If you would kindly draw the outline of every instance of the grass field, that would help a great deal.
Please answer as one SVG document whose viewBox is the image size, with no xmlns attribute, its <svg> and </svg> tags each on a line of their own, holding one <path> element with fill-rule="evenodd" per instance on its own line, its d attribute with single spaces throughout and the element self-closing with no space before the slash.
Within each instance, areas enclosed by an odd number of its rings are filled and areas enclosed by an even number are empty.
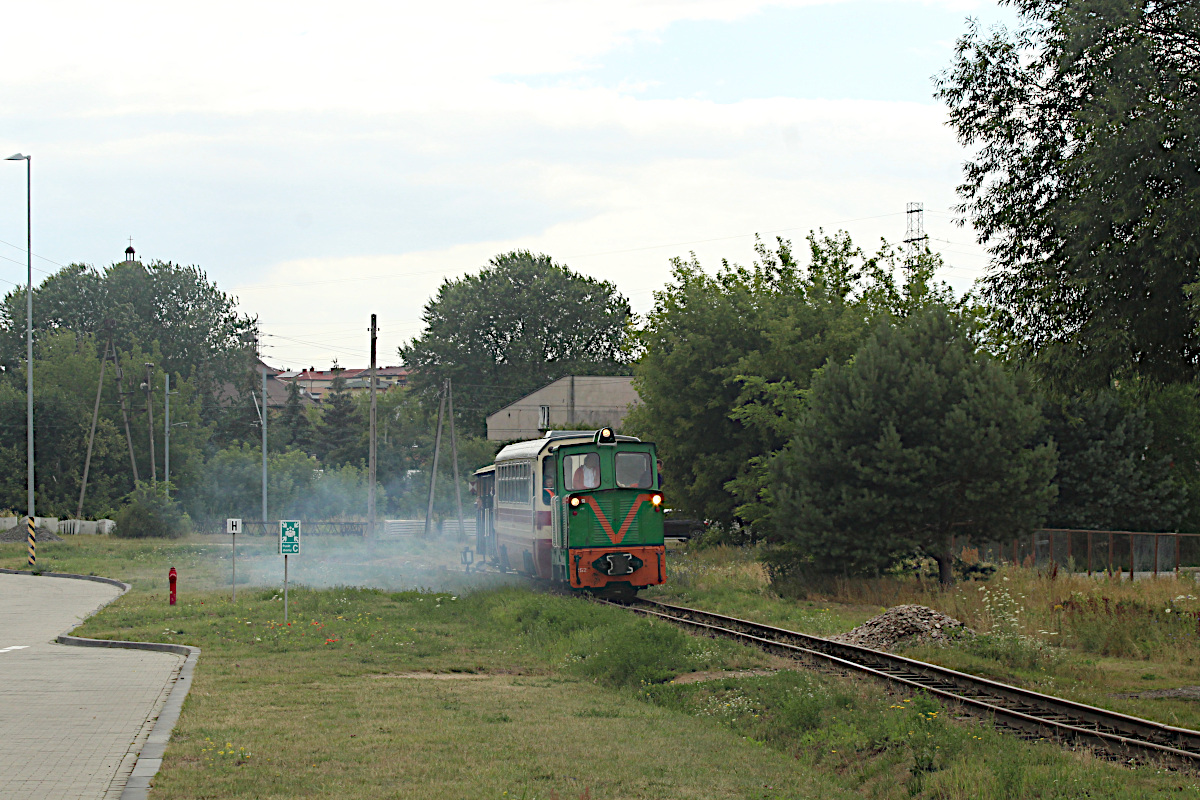
<svg viewBox="0 0 1200 800">
<path fill-rule="evenodd" d="M 782 598 L 769 586 L 766 574 L 751 551 L 717 548 L 675 553 L 671 584 L 648 594 L 822 635 L 849 629 L 890 606 L 911 602 L 935 608 L 960 620 L 983 635 L 973 642 L 956 648 L 927 647 L 910 650 L 907 655 L 968 672 L 1183 727 L 1200 729 L 1200 702 L 1189 699 L 1118 697 L 1150 691 L 1200 685 L 1200 588 L 1191 576 L 1134 582 L 1039 572 L 1028 569 L 1003 569 L 988 582 L 962 582 L 950 588 L 911 578 L 836 580 L 801 599 Z"/>
<path fill-rule="evenodd" d="M 204 649 L 196 678 L 152 794 L 154 798 L 304 797 L 387 798 L 777 798 L 870 796 L 879 798 L 1174 797 L 1196 793 L 1196 779 L 1146 768 L 1129 770 L 1045 743 L 1026 742 L 966 719 L 922 696 L 890 695 L 874 683 L 778 668 L 781 662 L 735 645 L 693 637 L 612 609 L 488 580 L 480 585 L 449 569 L 458 556 L 455 544 L 434 542 L 370 548 L 359 542 L 307 541 L 305 555 L 293 561 L 292 579 L 313 585 L 293 590 L 289 625 L 284 625 L 278 581 L 260 583 L 281 570 L 271 545 L 239 545 L 239 600 L 230 602 L 228 548 L 212 540 L 137 542 L 83 537 L 40 548 L 43 569 L 110 575 L 132 582 L 135 589 L 77 630 L 81 636 L 184 642 Z M 798 601 L 773 596 L 753 560 L 740 552 L 676 556 L 672 591 L 699 604 L 827 633 L 853 625 L 879 608 L 815 597 Z M 180 605 L 166 605 L 166 571 L 173 564 L 181 573 Z M 0 566 L 21 567 L 23 548 L 0 544 Z M 346 588 L 355 569 L 387 588 Z"/>
</svg>

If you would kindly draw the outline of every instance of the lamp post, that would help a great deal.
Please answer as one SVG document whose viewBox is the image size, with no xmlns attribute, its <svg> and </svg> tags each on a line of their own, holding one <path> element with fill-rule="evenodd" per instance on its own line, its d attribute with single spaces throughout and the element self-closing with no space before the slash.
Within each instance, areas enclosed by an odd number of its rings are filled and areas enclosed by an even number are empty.
<svg viewBox="0 0 1200 800">
<path fill-rule="evenodd" d="M 34 485 L 33 387 L 32 301 L 31 188 L 31 156 L 18 153 L 5 159 L 11 161 L 25 160 L 27 165 L 27 292 L 26 296 L 27 392 L 27 484 L 28 528 L 30 532 L 30 566 L 36 563 L 33 535 L 35 512 Z"/>
</svg>

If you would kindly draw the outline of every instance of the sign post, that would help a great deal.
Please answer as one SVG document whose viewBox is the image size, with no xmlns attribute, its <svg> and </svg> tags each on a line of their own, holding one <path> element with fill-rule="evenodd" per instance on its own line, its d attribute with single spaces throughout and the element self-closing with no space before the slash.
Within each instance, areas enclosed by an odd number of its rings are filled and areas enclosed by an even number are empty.
<svg viewBox="0 0 1200 800">
<path fill-rule="evenodd" d="M 232 600 L 236 603 L 236 534 L 240 533 L 242 528 L 242 519 L 238 518 L 227 518 L 227 533 L 231 534 L 232 550 Z"/>
<path fill-rule="evenodd" d="M 296 520 L 280 520 L 280 552 L 284 557 L 284 600 L 285 606 L 284 623 L 288 622 L 288 554 L 300 554 L 300 544 L 301 522 Z"/>
</svg>

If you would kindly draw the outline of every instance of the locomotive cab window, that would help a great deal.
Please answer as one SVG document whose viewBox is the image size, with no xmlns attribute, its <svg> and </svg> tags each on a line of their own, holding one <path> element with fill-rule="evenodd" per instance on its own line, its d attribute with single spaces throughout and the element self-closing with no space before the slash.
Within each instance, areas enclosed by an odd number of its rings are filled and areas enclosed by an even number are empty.
<svg viewBox="0 0 1200 800">
<path fill-rule="evenodd" d="M 651 457 L 649 453 L 635 452 L 618 452 L 615 458 L 615 469 L 616 485 L 620 488 L 635 488 L 646 489 L 653 488 L 653 477 Z"/>
<path fill-rule="evenodd" d="M 555 488 L 554 461 L 553 457 L 546 457 L 542 463 L 542 500 L 544 505 L 550 505 L 553 498 Z"/>
<path fill-rule="evenodd" d="M 600 461 L 597 453 L 586 453 L 582 454 L 568 455 L 564 458 L 564 470 L 565 484 L 572 490 L 586 490 L 598 488 L 600 484 Z"/>
</svg>

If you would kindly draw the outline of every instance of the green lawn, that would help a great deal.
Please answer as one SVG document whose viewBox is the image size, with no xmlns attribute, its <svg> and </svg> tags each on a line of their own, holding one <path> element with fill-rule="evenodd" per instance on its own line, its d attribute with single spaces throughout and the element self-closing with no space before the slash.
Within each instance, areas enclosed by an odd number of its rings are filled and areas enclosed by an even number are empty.
<svg viewBox="0 0 1200 800">
<path fill-rule="evenodd" d="M 728 645 L 691 639 L 662 624 L 652 625 L 615 609 L 513 587 L 491 587 L 472 592 L 292 588 L 291 625 L 284 624 L 279 587 L 241 587 L 236 604 L 213 585 L 227 580 L 227 555 L 210 541 L 138 542 L 91 538 L 43 545 L 40 565 L 47 569 L 108 575 L 132 582 L 135 589 L 76 630 L 81 636 L 190 643 L 203 649 L 191 691 L 151 796 L 155 798 L 300 797 L 377 798 L 657 798 L 666 797 L 735 798 L 850 797 L 833 780 L 796 769 L 793 758 L 702 719 L 645 702 L 637 695 L 642 679 L 659 682 L 678 671 L 764 666 L 763 656 Z M 415 584 L 466 580 L 441 573 L 437 559 L 458 549 L 432 544 L 423 553 L 427 571 L 410 576 Z M 184 577 L 178 606 L 166 603 L 166 571 L 173 564 Z M 20 567 L 20 547 L 0 545 L 0 566 Z M 415 561 L 414 557 L 379 552 L 378 562 Z M 266 551 L 258 555 L 264 562 L 280 558 Z M 634 655 L 618 647 L 631 641 Z M 257 556 L 246 546 L 247 565 Z"/>
<path fill-rule="evenodd" d="M 730 643 L 694 637 L 621 611 L 490 579 L 477 584 L 454 570 L 460 546 L 450 541 L 382 545 L 310 540 L 292 575 L 305 584 L 291 593 L 291 625 L 284 625 L 279 583 L 240 586 L 237 603 L 230 602 L 228 548 L 213 540 L 150 542 L 83 538 L 45 545 L 40 555 L 45 569 L 102 574 L 129 580 L 135 589 L 79 628 L 79 635 L 188 643 L 204 649 L 194 683 L 152 794 L 153 798 L 304 797 L 375 798 L 786 798 L 871 796 L 880 798 L 1173 797 L 1196 792 L 1196 779 L 1143 768 L 1132 771 L 1045 743 L 1027 742 L 966 719 L 922 696 L 892 695 L 876 683 L 795 670 L 773 671 L 787 664 Z M 754 563 L 742 556 L 709 557 L 689 576 L 689 562 L 677 553 L 673 570 L 676 598 L 829 633 L 871 613 L 869 605 L 778 599 L 762 586 Z M 271 546 L 239 545 L 239 574 L 258 579 L 283 571 Z M 183 576 L 180 605 L 166 604 L 166 571 L 173 564 Z M 20 545 L 0 545 L 0 566 L 19 567 Z M 387 589 L 346 588 L 353 569 Z"/>
</svg>

